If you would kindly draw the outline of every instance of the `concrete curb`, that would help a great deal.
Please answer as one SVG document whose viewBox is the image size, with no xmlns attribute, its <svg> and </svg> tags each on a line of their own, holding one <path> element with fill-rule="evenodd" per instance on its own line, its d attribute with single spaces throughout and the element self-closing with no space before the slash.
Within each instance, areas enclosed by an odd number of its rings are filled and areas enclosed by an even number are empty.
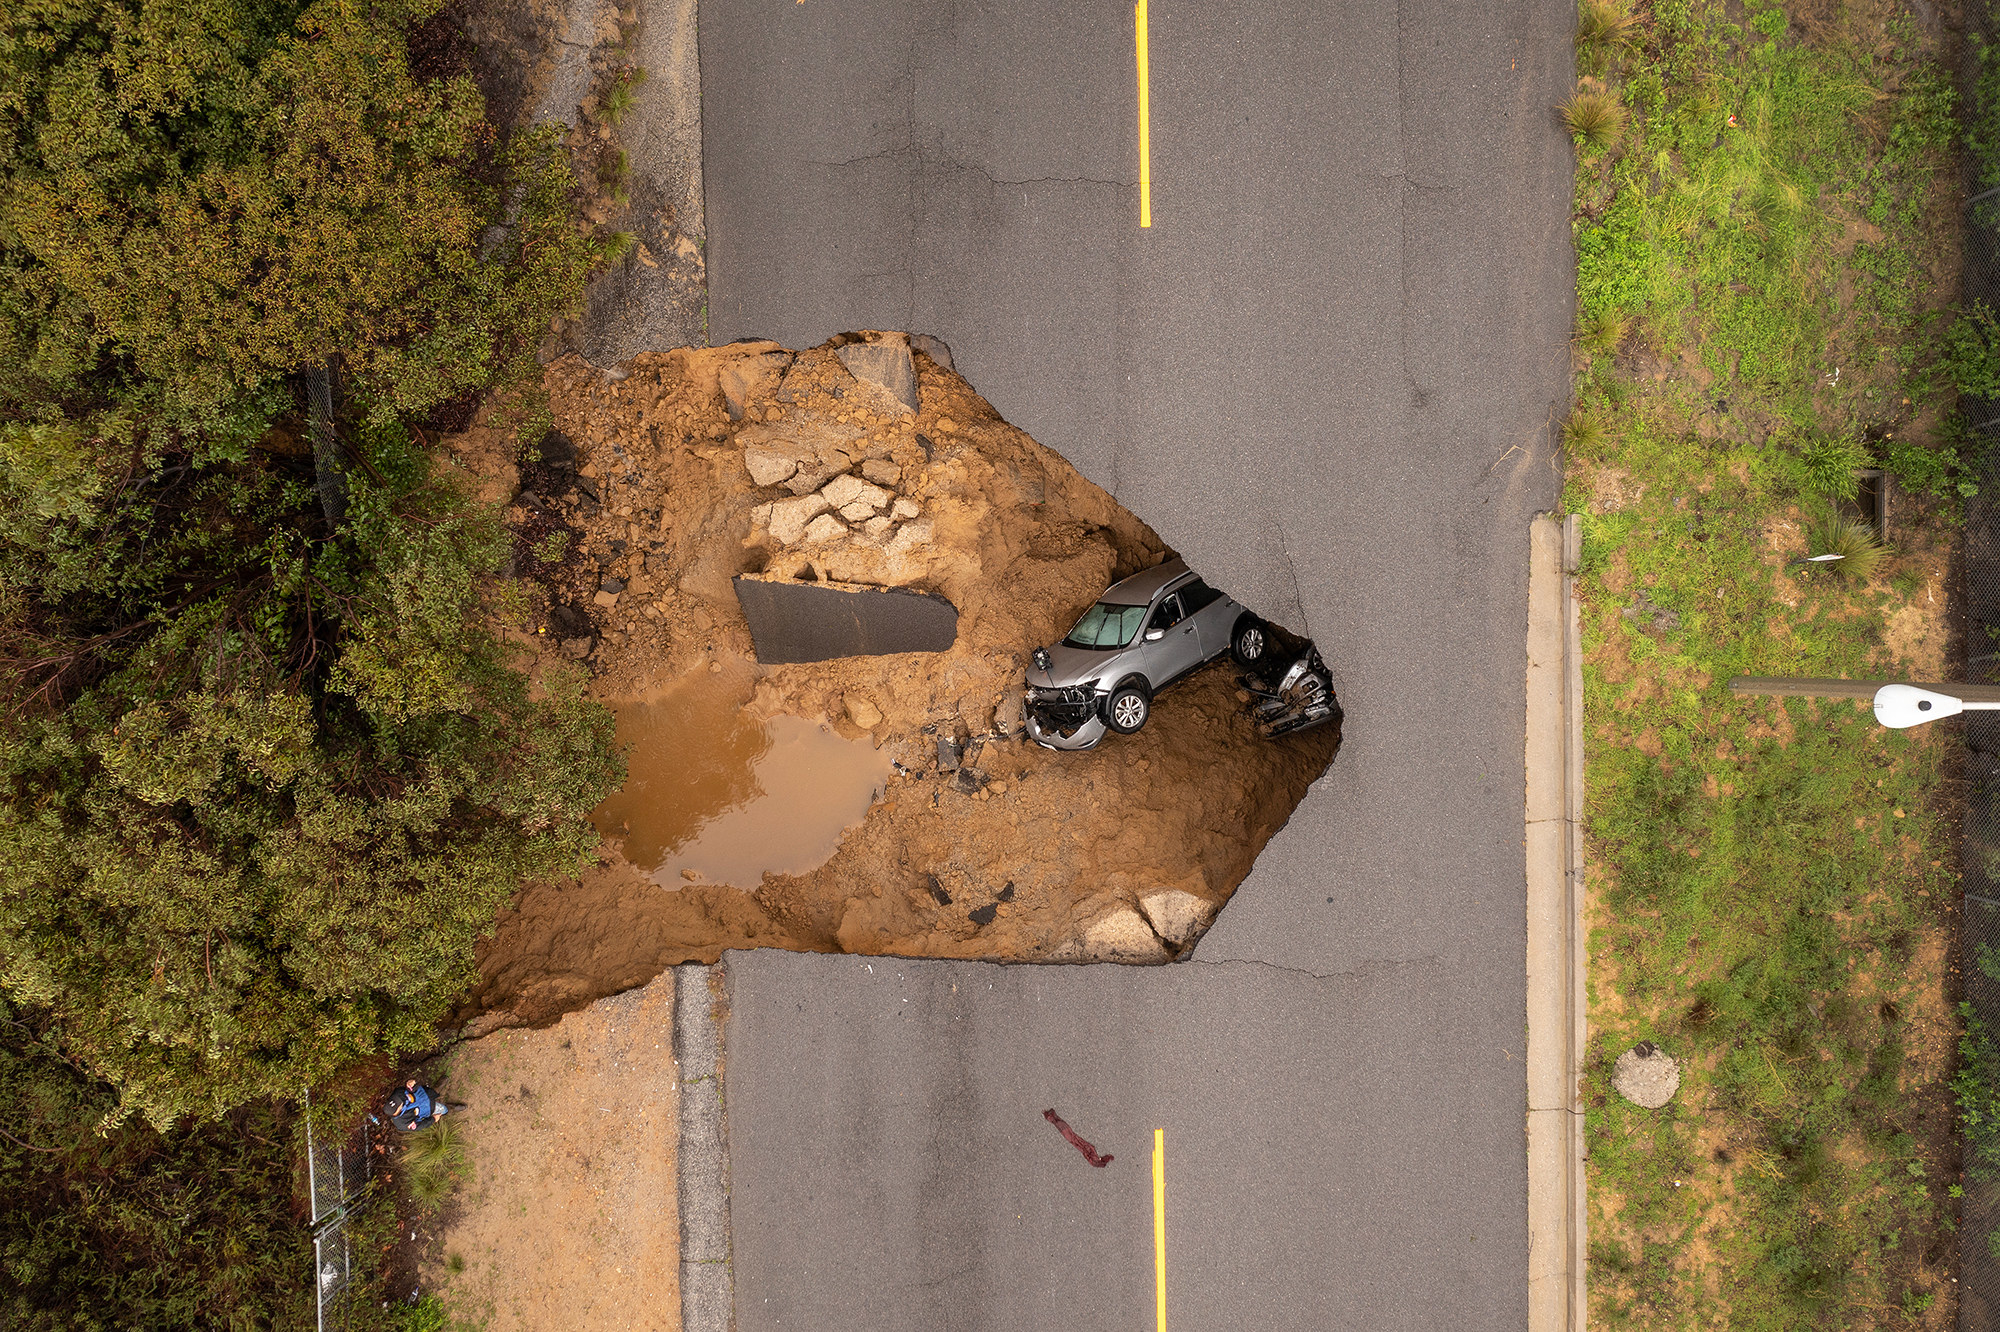
<svg viewBox="0 0 2000 1332">
<path fill-rule="evenodd" d="M 733 1274 L 730 1261 L 728 1167 L 721 1086 L 721 1038 L 715 1012 L 718 996 L 710 981 L 721 976 L 721 969 L 691 963 L 673 968 L 675 989 L 673 1047 L 679 1068 L 679 1139 L 676 1166 L 680 1238 L 681 1329 L 685 1332 L 729 1332 L 733 1327 Z"/>
<path fill-rule="evenodd" d="M 1580 551 L 1579 521 L 1573 515 L 1559 523 L 1553 516 L 1538 517 L 1531 526 L 1527 666 L 1525 851 L 1527 878 L 1527 1141 L 1529 1176 L 1529 1327 L 1532 1332 L 1582 1332 L 1587 1324 L 1585 1139 L 1580 1083 L 1586 1038 L 1587 937 L 1584 930 L 1581 813 L 1583 786 L 1580 621 L 1573 583 Z"/>
</svg>

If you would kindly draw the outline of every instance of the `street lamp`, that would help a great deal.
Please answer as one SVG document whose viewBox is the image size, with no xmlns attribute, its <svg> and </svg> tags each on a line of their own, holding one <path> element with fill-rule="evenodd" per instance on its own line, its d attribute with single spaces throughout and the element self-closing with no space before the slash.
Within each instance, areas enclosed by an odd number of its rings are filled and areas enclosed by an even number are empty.
<svg viewBox="0 0 2000 1332">
<path fill-rule="evenodd" d="M 1870 700 L 1877 721 L 1887 728 L 1904 729 L 1970 711 L 2000 710 L 2000 685 L 1959 684 L 1755 677 L 1735 677 L 1729 685 L 1735 695 L 1805 696 Z"/>
<path fill-rule="evenodd" d="M 1873 697 L 1873 711 L 1878 722 L 1885 727 L 1901 729 L 1975 710 L 2000 710 L 2000 702 L 1970 701 L 1911 684 L 1889 683 L 1878 688 Z"/>
</svg>

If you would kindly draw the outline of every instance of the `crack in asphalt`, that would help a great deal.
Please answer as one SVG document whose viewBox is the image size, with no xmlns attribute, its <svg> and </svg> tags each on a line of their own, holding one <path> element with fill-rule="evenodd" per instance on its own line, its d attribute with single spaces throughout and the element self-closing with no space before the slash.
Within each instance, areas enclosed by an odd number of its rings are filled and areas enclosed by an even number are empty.
<svg viewBox="0 0 2000 1332">
<path fill-rule="evenodd" d="M 1273 515 L 1273 525 L 1277 534 L 1280 553 L 1292 582 L 1294 602 L 1307 638 L 1313 638 L 1309 616 L 1303 597 L 1302 587 L 1293 559 L 1290 555 L 1282 519 Z"/>
<path fill-rule="evenodd" d="M 1442 954 L 1430 953 L 1411 957 L 1371 959 L 1350 970 L 1322 972 L 1270 962 L 1259 959 L 1241 958 L 1210 962 L 1195 956 L 1185 964 L 1216 969 L 1251 967 L 1261 968 L 1280 974 L 1307 978 L 1318 981 L 1364 981 L 1419 965 L 1442 963 Z"/>
</svg>

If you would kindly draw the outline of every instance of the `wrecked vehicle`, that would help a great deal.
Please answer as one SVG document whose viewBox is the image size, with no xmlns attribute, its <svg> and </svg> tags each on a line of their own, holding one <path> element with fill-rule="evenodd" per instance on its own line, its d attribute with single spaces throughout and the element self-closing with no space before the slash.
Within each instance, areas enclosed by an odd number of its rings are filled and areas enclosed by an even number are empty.
<svg viewBox="0 0 2000 1332">
<path fill-rule="evenodd" d="M 1343 718 L 1330 676 L 1314 644 L 1275 625 L 1266 625 L 1264 652 L 1254 667 L 1239 678 L 1238 700 L 1249 705 L 1249 713 L 1264 736 L 1273 738 Z"/>
<path fill-rule="evenodd" d="M 1058 645 L 1035 648 L 1023 704 L 1027 733 L 1036 743 L 1055 750 L 1081 750 L 1096 746 L 1108 731 L 1132 735 L 1146 724 L 1154 694 L 1227 652 L 1246 669 L 1260 665 L 1270 641 L 1267 625 L 1243 606 L 1203 583 L 1178 556 L 1122 581 L 1103 592 Z"/>
</svg>

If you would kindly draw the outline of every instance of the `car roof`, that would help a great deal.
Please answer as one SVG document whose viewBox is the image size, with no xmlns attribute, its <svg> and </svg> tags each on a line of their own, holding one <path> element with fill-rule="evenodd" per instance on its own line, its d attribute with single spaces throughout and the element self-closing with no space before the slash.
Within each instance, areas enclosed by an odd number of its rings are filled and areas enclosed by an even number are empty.
<svg viewBox="0 0 2000 1332">
<path fill-rule="evenodd" d="M 1100 595 L 1099 602 L 1123 605 L 1148 605 L 1161 590 L 1191 572 L 1182 558 L 1175 556 L 1150 569 L 1143 571 L 1117 583 Z"/>
</svg>

